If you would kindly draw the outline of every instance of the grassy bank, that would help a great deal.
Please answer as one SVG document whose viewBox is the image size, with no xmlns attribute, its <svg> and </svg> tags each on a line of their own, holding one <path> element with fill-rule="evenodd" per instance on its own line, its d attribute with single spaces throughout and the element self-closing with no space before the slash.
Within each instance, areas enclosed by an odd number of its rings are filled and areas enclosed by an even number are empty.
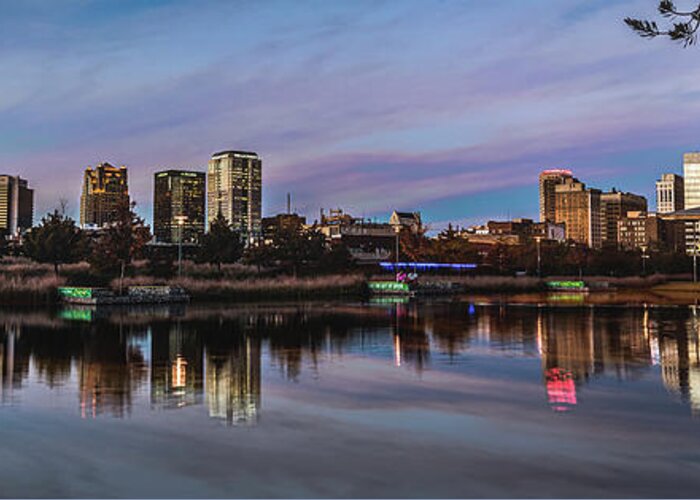
<svg viewBox="0 0 700 500">
<path fill-rule="evenodd" d="M 541 278 L 526 276 L 518 277 L 506 276 L 424 276 L 420 280 L 426 283 L 453 283 L 458 285 L 461 290 L 466 293 L 476 292 L 481 293 L 505 293 L 538 292 L 547 290 L 546 281 L 558 281 L 579 280 L 578 276 L 550 276 Z M 583 280 L 593 290 L 601 289 L 605 287 L 616 289 L 649 289 L 676 279 L 682 279 L 690 277 L 655 274 L 644 277 L 617 277 L 595 276 L 584 276 Z"/>
<path fill-rule="evenodd" d="M 282 275 L 275 275 L 270 271 L 260 271 L 255 267 L 236 264 L 225 265 L 220 268 L 211 265 L 186 262 L 183 266 L 182 278 L 159 278 L 147 274 L 147 267 L 139 262 L 130 269 L 131 274 L 125 278 L 123 285 L 177 285 L 187 290 L 194 301 L 218 301 L 231 300 L 240 301 L 294 299 L 340 299 L 345 298 L 360 299 L 366 295 L 366 277 L 360 274 L 343 274 L 295 277 Z M 56 289 L 60 286 L 96 286 L 110 284 L 92 275 L 88 263 L 81 263 L 62 266 L 57 276 L 54 271 L 53 266 L 35 263 L 23 258 L 5 258 L 0 260 L 0 303 L 7 305 L 37 305 L 52 304 L 56 302 Z M 461 293 L 508 294 L 546 291 L 545 281 L 578 279 L 577 277 L 553 276 L 544 278 L 503 276 L 442 276 L 422 275 L 421 282 L 429 284 L 454 284 Z M 657 290 L 665 286 L 677 287 L 673 291 L 684 294 L 697 293 L 696 288 L 678 283 L 679 279 L 689 281 L 690 276 L 673 276 L 656 274 L 648 277 L 632 277 L 618 278 L 602 276 L 583 276 L 592 290 Z M 390 274 L 372 277 L 378 279 L 394 279 Z M 110 285 L 116 290 L 120 284 L 115 279 Z"/>
<path fill-rule="evenodd" d="M 216 300 L 251 300 L 284 299 L 341 298 L 359 298 L 364 296 L 366 289 L 364 276 L 352 274 L 301 277 L 273 276 L 267 271 L 260 272 L 254 267 L 235 264 L 223 265 L 220 270 L 216 266 L 186 262 L 183 267 L 183 275 L 179 278 L 162 278 L 143 274 L 146 266 L 138 262 L 131 270 L 133 274 L 124 278 L 123 285 L 176 285 L 185 288 L 195 301 Z M 0 258 L 0 303 L 7 305 L 41 305 L 54 304 L 57 299 L 57 288 L 61 286 L 102 286 L 106 284 L 115 290 L 119 289 L 119 280 L 113 280 L 109 284 L 91 274 L 89 265 L 85 263 L 73 264 L 61 266 L 59 274 L 55 273 L 53 266 L 35 263 L 23 258 Z"/>
<path fill-rule="evenodd" d="M 0 303 L 7 305 L 47 305 L 56 302 L 56 289 L 69 281 L 67 275 L 56 275 L 52 266 L 32 262 L 26 259 L 16 258 L 2 258 L 0 262 Z M 87 264 L 77 264 L 65 267 L 66 274 L 87 270 Z"/>
<path fill-rule="evenodd" d="M 169 284 L 183 287 L 195 301 L 210 300 L 240 300 L 287 299 L 337 298 L 361 298 L 365 293 L 366 288 L 364 276 L 359 275 L 330 275 L 315 277 L 293 277 L 287 276 L 252 278 L 237 279 L 227 278 L 198 278 L 185 276 L 165 281 L 146 276 L 133 277 L 125 280 L 125 285 L 138 284 Z M 114 281 L 112 286 L 118 286 Z"/>
</svg>

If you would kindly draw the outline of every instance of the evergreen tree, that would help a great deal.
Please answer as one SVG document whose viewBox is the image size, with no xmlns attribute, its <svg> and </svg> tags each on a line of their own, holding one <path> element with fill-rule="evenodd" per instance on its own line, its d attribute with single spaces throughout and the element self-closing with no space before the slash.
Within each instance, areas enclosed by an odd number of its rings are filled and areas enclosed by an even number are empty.
<svg viewBox="0 0 700 500">
<path fill-rule="evenodd" d="M 275 259 L 284 269 L 291 270 L 295 277 L 301 267 L 318 264 L 325 252 L 325 237 L 319 232 L 313 229 L 298 231 L 300 230 L 290 229 L 279 231 L 276 235 L 273 242 L 273 255 Z"/>
<path fill-rule="evenodd" d="M 135 260 L 144 256 L 145 246 L 151 239 L 150 230 L 143 220 L 134 211 L 135 203 L 123 202 L 117 208 L 114 221 L 104 229 L 93 248 L 91 256 L 91 264 L 101 274 L 120 277 L 120 292 L 121 290 L 121 282 L 129 265 Z"/>
<path fill-rule="evenodd" d="M 205 234 L 202 239 L 199 253 L 198 260 L 202 262 L 206 262 L 217 265 L 220 272 L 222 263 L 235 263 L 240 259 L 243 253 L 244 245 L 240 233 L 231 229 L 225 217 L 220 212 L 215 219 L 211 222 L 209 232 Z"/>
<path fill-rule="evenodd" d="M 26 255 L 37 262 L 53 264 L 55 273 L 58 274 L 60 265 L 79 261 L 86 256 L 87 244 L 82 232 L 71 218 L 65 216 L 56 210 L 42 218 L 41 223 L 26 235 L 23 246 L 23 250 Z"/>
</svg>

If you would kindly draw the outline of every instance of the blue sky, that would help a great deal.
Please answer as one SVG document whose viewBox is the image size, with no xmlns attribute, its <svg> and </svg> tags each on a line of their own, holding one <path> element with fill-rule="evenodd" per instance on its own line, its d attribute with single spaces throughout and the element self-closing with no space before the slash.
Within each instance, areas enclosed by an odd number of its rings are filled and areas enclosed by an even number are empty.
<svg viewBox="0 0 700 500">
<path fill-rule="evenodd" d="M 594 187 L 634 190 L 653 198 L 653 182 L 662 171 L 681 171 L 681 153 L 700 148 L 700 49 L 687 49 L 663 40 L 647 41 L 635 36 L 622 23 L 623 16 L 654 16 L 655 0 L 369 1 L 180 1 L 0 0 L 0 171 L 26 176 L 36 189 L 37 216 L 68 199 L 70 213 L 77 215 L 82 170 L 101 161 L 129 166 L 131 193 L 145 216 L 151 217 L 152 173 L 162 168 L 205 168 L 210 153 L 223 149 L 256 150 L 264 160 L 264 211 L 269 214 L 284 209 L 286 191 L 292 191 L 294 207 L 314 219 L 320 207 L 342 206 L 357 215 L 383 218 L 394 208 L 421 210 L 435 228 L 449 220 L 464 223 L 510 216 L 537 217 L 537 174 L 542 168 L 566 167 Z"/>
</svg>

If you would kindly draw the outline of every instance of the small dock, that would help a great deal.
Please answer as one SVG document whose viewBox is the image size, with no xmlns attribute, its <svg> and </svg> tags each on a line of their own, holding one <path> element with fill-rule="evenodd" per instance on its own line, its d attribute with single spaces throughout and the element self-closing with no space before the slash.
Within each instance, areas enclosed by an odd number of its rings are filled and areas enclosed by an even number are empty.
<svg viewBox="0 0 700 500">
<path fill-rule="evenodd" d="M 547 281 L 545 284 L 549 291 L 561 292 L 574 293 L 586 293 L 589 291 L 589 287 L 584 281 L 580 280 L 560 280 L 558 281 Z"/>
<path fill-rule="evenodd" d="M 408 283 L 386 280 L 388 281 L 372 281 L 368 282 L 369 291 L 372 295 L 387 296 L 410 296 L 414 295 L 414 291 L 411 288 Z"/>
<path fill-rule="evenodd" d="M 129 286 L 124 294 L 120 295 L 108 288 L 82 287 L 61 287 L 57 289 L 61 301 L 68 304 L 91 305 L 122 305 L 145 304 L 173 303 L 188 302 L 190 297 L 182 287 L 166 286 Z"/>
</svg>

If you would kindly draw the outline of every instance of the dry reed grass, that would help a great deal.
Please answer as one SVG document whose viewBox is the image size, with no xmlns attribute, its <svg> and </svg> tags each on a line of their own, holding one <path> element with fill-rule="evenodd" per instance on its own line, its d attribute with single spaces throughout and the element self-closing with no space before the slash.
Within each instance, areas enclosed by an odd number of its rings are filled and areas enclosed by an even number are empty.
<svg viewBox="0 0 700 500">
<path fill-rule="evenodd" d="M 54 301 L 57 288 L 65 283 L 65 278 L 52 273 L 42 276 L 24 276 L 5 274 L 0 274 L 0 304 L 30 304 Z"/>
<path fill-rule="evenodd" d="M 365 278 L 360 275 L 329 275 L 331 276 L 308 277 L 291 277 L 283 276 L 271 278 L 221 279 L 207 280 L 184 277 L 170 281 L 171 284 L 182 286 L 195 297 L 218 298 L 237 298 L 241 299 L 252 298 L 309 297 L 316 297 L 357 295 L 364 290 Z"/>
<path fill-rule="evenodd" d="M 207 279 L 184 276 L 180 278 L 166 279 L 160 279 L 145 275 L 126 277 L 123 281 L 123 287 L 135 285 L 173 285 L 180 286 L 187 290 L 193 298 L 228 299 L 307 297 L 320 297 L 358 295 L 364 290 L 365 278 L 360 275 L 336 275 L 312 277 L 302 277 L 280 276 L 273 278 L 223 278 Z M 116 290 L 119 286 L 119 279 L 111 281 L 111 287 Z"/>
</svg>

